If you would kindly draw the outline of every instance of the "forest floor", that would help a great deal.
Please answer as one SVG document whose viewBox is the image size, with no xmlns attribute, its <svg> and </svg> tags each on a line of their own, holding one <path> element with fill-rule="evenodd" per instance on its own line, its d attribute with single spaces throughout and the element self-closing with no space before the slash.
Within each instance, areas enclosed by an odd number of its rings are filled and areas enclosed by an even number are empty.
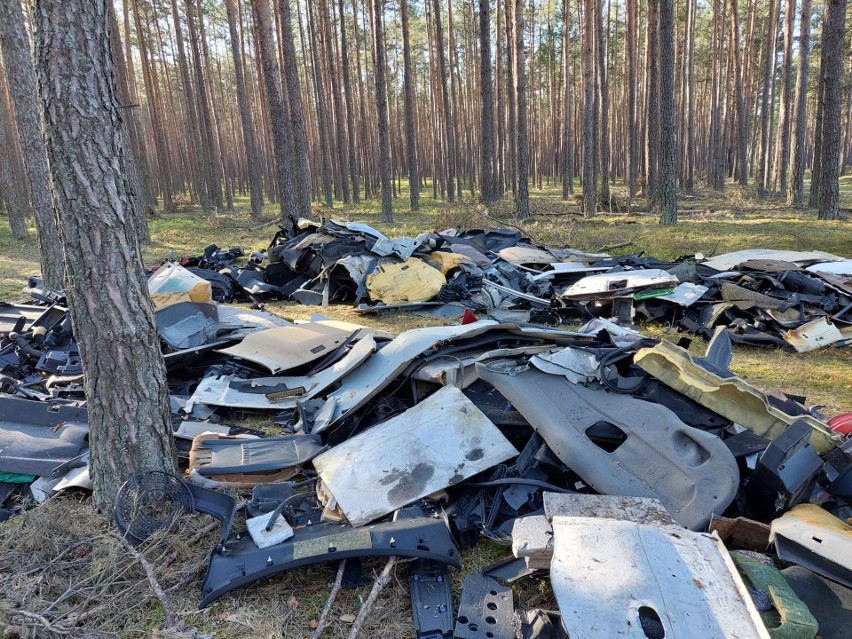
<svg viewBox="0 0 852 639">
<path fill-rule="evenodd" d="M 109 519 L 94 512 L 86 501 L 71 497 L 54 500 L 0 527 L 0 636 L 14 622 L 20 637 L 84 636 L 105 637 L 219 637 L 286 638 L 309 637 L 331 588 L 336 568 L 322 565 L 296 570 L 228 594 L 206 610 L 196 610 L 200 582 L 218 530 L 186 543 L 206 522 L 188 521 L 180 532 L 149 544 L 144 551 L 182 624 L 180 629 L 164 630 L 164 611 L 148 588 L 143 570 L 110 532 Z M 660 228 L 655 217 L 641 211 L 645 202 L 637 198 L 631 213 L 617 188 L 613 202 L 619 213 L 603 212 L 590 220 L 578 216 L 576 202 L 562 202 L 559 188 L 531 189 L 532 220 L 519 226 L 536 242 L 593 251 L 630 241 L 630 246 L 612 250 L 616 254 L 643 254 L 664 258 L 700 253 L 711 255 L 747 248 L 816 249 L 852 257 L 852 175 L 840 179 L 845 221 L 820 223 L 813 210 L 791 209 L 781 199 L 756 202 L 751 192 L 729 185 L 725 196 L 703 191 L 680 201 L 678 226 Z M 803 354 L 735 345 L 733 371 L 762 390 L 778 389 L 807 397 L 808 403 L 822 405 L 827 416 L 852 410 L 852 349 L 829 349 Z M 157 266 L 172 252 L 176 257 L 200 255 L 207 245 L 240 246 L 246 252 L 265 248 L 274 233 L 276 205 L 266 204 L 263 219 L 250 218 L 247 200 L 240 199 L 234 212 L 208 215 L 187 204 L 171 214 L 159 214 L 150 221 L 152 242 L 142 250 L 146 265 Z M 317 206 L 315 215 L 365 222 L 394 237 L 458 225 L 475 228 L 516 225 L 508 200 L 486 209 L 465 202 L 447 205 L 431 198 L 431 188 L 421 194 L 421 211 L 408 214 L 404 182 L 393 225 L 381 223 L 376 202 L 331 210 Z M 413 636 L 405 564 L 399 564 L 364 628 L 361 637 L 405 638 Z M 25 301 L 21 291 L 28 275 L 39 273 L 36 241 L 13 241 L 6 223 L 0 226 L 0 300 Z M 332 610 L 325 637 L 347 637 L 352 621 L 371 586 L 341 591 Z M 397 332 L 430 322 L 410 315 L 357 316 L 346 306 L 333 306 L 321 311 L 331 317 L 373 324 Z M 463 571 L 453 571 L 452 586 L 457 601 L 464 575 L 508 554 L 509 549 L 484 540 L 477 548 L 462 553 Z M 554 607 L 548 580 L 521 580 L 515 594 L 517 607 Z M 291 303 L 270 303 L 266 309 L 291 319 L 306 319 L 318 309 Z M 381 571 L 383 560 L 364 561 L 365 574 Z M 667 335 L 662 326 L 640 326 L 641 330 L 659 338 Z M 690 350 L 702 353 L 704 344 L 694 339 Z M 73 614 L 84 614 L 75 627 Z"/>
</svg>

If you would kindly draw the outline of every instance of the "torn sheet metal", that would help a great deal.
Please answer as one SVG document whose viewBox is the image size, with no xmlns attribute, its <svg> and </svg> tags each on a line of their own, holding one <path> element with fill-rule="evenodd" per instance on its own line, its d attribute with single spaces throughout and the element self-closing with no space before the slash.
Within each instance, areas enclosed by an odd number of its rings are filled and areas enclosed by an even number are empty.
<svg viewBox="0 0 852 639">
<path fill-rule="evenodd" d="M 596 335 L 600 332 L 605 332 L 616 346 L 624 347 L 631 346 L 638 341 L 647 337 L 638 332 L 629 328 L 624 327 L 602 318 L 597 318 L 590 321 L 581 327 L 578 332 L 582 334 L 591 335 Z"/>
<path fill-rule="evenodd" d="M 370 298 L 374 301 L 381 301 L 389 305 L 407 302 L 419 302 L 431 300 L 438 295 L 442 286 L 446 283 L 446 279 L 440 270 L 417 258 L 412 258 L 403 263 L 390 263 L 377 266 L 373 272 L 367 276 L 366 285 Z"/>
<path fill-rule="evenodd" d="M 664 339 L 654 347 L 640 349 L 634 357 L 634 363 L 666 385 L 686 395 L 700 404 L 762 436 L 771 439 L 775 438 L 794 422 L 800 419 L 805 421 L 813 430 L 811 442 L 820 455 L 828 452 L 840 444 L 843 440 L 825 424 L 810 415 L 792 416 L 770 405 L 765 395 L 738 377 L 723 378 L 699 365 L 686 350 Z"/>
<path fill-rule="evenodd" d="M 795 348 L 797 352 L 803 353 L 818 349 L 843 341 L 845 338 L 836 325 L 830 322 L 826 316 L 806 323 L 797 328 L 787 331 L 783 336 L 784 340 Z"/>
<path fill-rule="evenodd" d="M 511 361 L 478 366 L 480 377 L 491 384 L 515 406 L 563 463 L 598 492 L 606 494 L 658 498 L 678 522 L 692 530 L 706 527 L 712 513 L 721 513 L 735 497 L 739 484 L 739 472 L 735 458 L 720 438 L 685 425 L 672 411 L 663 406 L 624 395 L 570 383 L 564 378 L 529 368 L 516 369 Z"/>
<path fill-rule="evenodd" d="M 482 332 L 499 325 L 494 321 L 482 320 L 478 322 L 466 325 L 442 327 L 429 327 L 405 331 L 375 354 L 354 372 L 344 378 L 345 382 L 342 388 L 329 395 L 325 404 L 316 418 L 312 432 L 321 432 L 336 423 L 347 413 L 360 407 L 388 385 L 413 359 L 431 349 L 439 343 Z"/>
<path fill-rule="evenodd" d="M 184 408 L 186 413 L 191 413 L 195 404 L 235 408 L 279 411 L 288 408 L 294 407 L 299 400 L 315 398 L 367 360 L 376 350 L 375 340 L 370 334 L 355 343 L 345 356 L 334 364 L 312 375 L 298 377 L 294 376 L 280 376 L 243 380 L 232 375 L 210 376 L 202 379 Z M 269 397 L 273 389 L 283 385 L 290 389 L 302 389 L 302 392 L 290 397 Z M 251 392 L 244 390 L 247 383 Z"/>
<path fill-rule="evenodd" d="M 251 361 L 266 367 L 274 374 L 297 367 L 325 356 L 352 335 L 350 331 L 340 329 L 320 323 L 303 324 L 270 329 L 255 332 L 245 337 L 241 343 L 219 351 L 223 353 Z"/>
<path fill-rule="evenodd" d="M 774 542 L 777 554 L 782 560 L 797 564 L 844 585 L 848 588 L 852 588 L 852 526 L 815 504 L 800 504 L 771 523 L 771 541 Z"/>
<path fill-rule="evenodd" d="M 487 417 L 455 387 L 447 386 L 405 412 L 359 434 L 315 458 L 313 464 L 326 488 L 331 492 L 350 523 L 355 526 L 364 525 L 409 503 L 462 481 L 518 454 L 515 449 Z"/>
<path fill-rule="evenodd" d="M 727 551 L 717 536 L 686 531 L 676 526 L 589 517 L 553 517 L 554 553 L 551 565 L 551 584 L 562 615 L 562 621 L 571 639 L 629 638 L 634 639 L 662 638 L 681 639 L 770 639 L 769 635 Z"/>
<path fill-rule="evenodd" d="M 783 261 L 790 262 L 801 266 L 819 262 L 829 262 L 840 261 L 845 258 L 821 251 L 810 251 L 806 252 L 774 249 L 748 249 L 715 256 L 701 263 L 719 271 L 728 271 L 747 261 L 757 259 Z"/>
<path fill-rule="evenodd" d="M 661 269 L 646 269 L 632 271 L 610 272 L 587 276 L 567 288 L 558 295 L 567 298 L 580 298 L 608 296 L 614 293 L 621 293 L 633 291 L 637 289 L 654 287 L 661 288 L 677 285 L 678 281 L 676 277 Z"/>
</svg>

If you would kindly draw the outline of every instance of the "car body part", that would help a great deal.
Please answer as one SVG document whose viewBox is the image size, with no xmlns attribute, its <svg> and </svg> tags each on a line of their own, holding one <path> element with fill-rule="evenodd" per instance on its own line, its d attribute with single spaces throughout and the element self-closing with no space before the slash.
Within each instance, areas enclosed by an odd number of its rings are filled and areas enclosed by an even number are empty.
<svg viewBox="0 0 852 639">
<path fill-rule="evenodd" d="M 342 343 L 351 335 L 351 331 L 341 329 L 321 323 L 306 323 L 302 324 L 258 331 L 246 336 L 239 344 L 219 351 L 223 353 L 251 361 L 267 368 L 274 374 L 291 369 L 316 360 L 326 355 Z"/>
<path fill-rule="evenodd" d="M 809 440 L 811 429 L 807 423 L 798 420 L 771 442 L 761 456 L 753 474 L 747 480 L 745 493 L 748 505 L 748 513 L 752 518 L 764 522 L 769 522 L 794 506 L 809 499 L 812 491 L 823 465 L 822 459 L 818 456 Z"/>
<path fill-rule="evenodd" d="M 818 623 L 805 604 L 796 594 L 770 559 L 736 551 L 730 554 L 736 566 L 745 578 L 746 584 L 767 594 L 772 606 L 771 610 L 761 611 L 761 616 L 772 639 L 814 639 L 818 630 Z"/>
<path fill-rule="evenodd" d="M 750 260 L 772 260 L 789 262 L 801 266 L 816 263 L 842 261 L 842 257 L 820 251 L 795 251 L 779 249 L 747 249 L 715 256 L 703 262 L 702 265 L 720 271 L 729 271 Z"/>
<path fill-rule="evenodd" d="M 598 492 L 606 494 L 658 498 L 678 522 L 694 530 L 705 527 L 712 513 L 723 511 L 736 496 L 740 475 L 734 457 L 719 438 L 686 425 L 665 407 L 628 396 L 570 383 L 566 379 L 528 368 L 517 369 L 513 362 L 499 362 L 489 365 L 479 365 L 480 378 L 492 385 L 512 403 L 538 432 L 561 461 Z M 596 427 L 603 427 L 617 435 L 615 443 L 595 443 L 588 431 Z"/>
<path fill-rule="evenodd" d="M 797 595 L 807 606 L 809 610 L 816 619 L 819 627 L 819 636 L 823 639 L 847 639 L 852 625 L 852 590 L 825 578 L 801 566 L 791 566 L 781 571 L 785 579 Z"/>
<path fill-rule="evenodd" d="M 800 504 L 771 523 L 771 539 L 774 543 L 778 555 L 782 560 L 797 564 L 844 585 L 848 588 L 852 588 L 852 526 L 814 504 Z"/>
<path fill-rule="evenodd" d="M 640 270 L 609 272 L 586 276 L 568 287 L 559 294 L 560 298 L 577 299 L 590 299 L 620 295 L 641 289 L 670 287 L 677 285 L 678 281 L 676 277 L 661 269 L 642 269 Z"/>
<path fill-rule="evenodd" d="M 341 443 L 315 458 L 313 463 L 325 487 L 334 497 L 339 507 L 353 526 L 363 525 L 416 500 L 459 482 L 519 454 L 491 421 L 456 387 L 446 386 L 408 410 Z"/>
<path fill-rule="evenodd" d="M 42 476 L 49 475 L 59 465 L 78 456 L 85 443 L 88 433 L 87 412 L 85 408 L 66 405 L 51 406 L 44 402 L 3 395 L 0 399 L 0 472 L 6 472 Z"/>
<path fill-rule="evenodd" d="M 723 378 L 701 366 L 685 349 L 663 339 L 657 346 L 640 349 L 634 357 L 634 363 L 658 380 L 693 399 L 700 404 L 762 436 L 773 439 L 779 435 L 797 419 L 805 420 L 812 429 L 811 442 L 818 453 L 823 454 L 839 445 L 841 438 L 825 424 L 811 416 L 791 416 L 770 405 L 765 395 L 739 377 Z"/>
<path fill-rule="evenodd" d="M 730 518 L 714 515 L 708 527 L 708 532 L 715 532 L 727 546 L 762 553 L 769 549 L 770 528 L 768 524 L 742 517 Z"/>
<path fill-rule="evenodd" d="M 530 363 L 536 368 L 546 373 L 563 376 L 573 383 L 587 383 L 597 379 L 598 361 L 594 354 L 584 350 L 570 347 L 565 348 L 539 354 L 531 358 Z"/>
<path fill-rule="evenodd" d="M 212 303 L 212 291 L 210 282 L 192 273 L 182 266 L 171 262 L 166 262 L 147 280 L 148 288 L 155 311 L 176 303 L 187 301 L 203 303 Z"/>
<path fill-rule="evenodd" d="M 517 245 L 501 249 L 496 253 L 500 258 L 510 263 L 522 265 L 548 265 L 556 261 L 555 257 L 550 251 L 527 245 Z"/>
<path fill-rule="evenodd" d="M 412 258 L 402 263 L 390 263 L 378 265 L 366 279 L 366 287 L 371 300 L 376 301 L 381 301 L 389 305 L 411 302 L 421 302 L 428 301 L 436 297 L 446 282 L 446 278 L 441 271 L 418 258 Z"/>
<path fill-rule="evenodd" d="M 512 552 L 515 557 L 523 560 L 529 570 L 548 569 L 553 555 L 553 531 L 546 515 L 534 515 L 515 519 L 512 525 Z"/>
<path fill-rule="evenodd" d="M 515 635 L 513 626 L 514 606 L 513 592 L 511 587 L 502 585 L 494 579 L 480 573 L 474 573 L 465 577 L 458 614 L 453 635 L 454 639 L 514 639 Z"/>
<path fill-rule="evenodd" d="M 450 588 L 448 568 L 445 563 L 423 560 L 417 560 L 411 564 L 408 577 L 409 590 L 415 630 L 417 639 L 447 639 L 452 637 L 454 620 L 452 594 Z"/>
<path fill-rule="evenodd" d="M 824 316 L 806 323 L 794 329 L 787 331 L 783 336 L 784 340 L 795 348 L 797 352 L 803 353 L 829 346 L 846 339 L 839 329 Z"/>
<path fill-rule="evenodd" d="M 372 335 L 367 335 L 354 344 L 344 356 L 333 364 L 313 374 L 298 377 L 292 376 L 280 376 L 247 380 L 242 380 L 232 375 L 211 376 L 202 378 L 184 410 L 189 413 L 195 404 L 262 410 L 280 410 L 295 406 L 302 399 L 311 399 L 320 395 L 334 384 L 368 360 L 376 350 L 376 343 Z M 278 398 L 269 396 L 270 389 L 282 383 L 292 389 L 304 389 L 304 392 L 295 396 Z M 239 383 L 247 383 L 252 392 L 247 392 Z"/>
<path fill-rule="evenodd" d="M 226 593 L 249 583 L 301 566 L 358 557 L 389 556 L 421 558 L 448 564 L 460 568 L 459 552 L 451 534 L 445 517 L 438 514 L 430 515 L 417 508 L 398 510 L 393 520 L 361 528 L 354 528 L 340 524 L 316 523 L 295 529 L 294 537 L 280 544 L 264 549 L 258 549 L 248 534 L 233 535 L 213 551 L 202 586 L 202 599 L 199 607 L 204 608 Z"/>
<path fill-rule="evenodd" d="M 563 624 L 571 639 L 598 639 L 602 637 L 620 637 L 642 639 L 709 637 L 732 639 L 769 639 L 768 634 L 746 589 L 721 541 L 716 536 L 689 532 L 678 526 L 593 517 L 557 517 L 553 518 L 554 552 L 551 564 L 551 583 L 562 617 Z"/>
<path fill-rule="evenodd" d="M 523 558 L 518 558 L 510 556 L 503 559 L 483 567 L 480 573 L 503 582 L 511 583 L 517 580 L 534 574 L 538 571 L 529 567 Z"/>
<path fill-rule="evenodd" d="M 562 626 L 561 615 L 557 612 L 538 609 L 531 610 L 517 610 L 516 614 L 519 628 L 516 636 L 522 639 L 570 639 Z"/>
<path fill-rule="evenodd" d="M 203 433 L 194 439 L 189 455 L 189 477 L 192 482 L 208 488 L 229 486 L 234 487 L 253 487 L 260 483 L 271 483 L 288 480 L 300 470 L 301 466 L 308 462 L 324 448 L 316 435 L 297 435 L 273 438 L 259 438 L 248 435 L 225 436 L 214 433 Z"/>
<path fill-rule="evenodd" d="M 551 350 L 552 345 L 537 345 L 525 347 L 477 350 L 466 353 L 439 355 L 425 363 L 419 363 L 415 365 L 413 375 L 414 379 L 439 384 L 443 386 L 452 385 L 462 390 L 473 384 L 479 379 L 475 367 L 476 363 L 490 360 L 523 355 L 533 355 Z"/>
</svg>

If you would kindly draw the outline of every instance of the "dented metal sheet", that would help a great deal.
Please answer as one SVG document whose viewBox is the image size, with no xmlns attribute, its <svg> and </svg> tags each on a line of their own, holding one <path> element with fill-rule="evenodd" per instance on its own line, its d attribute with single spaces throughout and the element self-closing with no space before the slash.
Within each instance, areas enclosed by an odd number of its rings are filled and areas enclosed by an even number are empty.
<svg viewBox="0 0 852 639">
<path fill-rule="evenodd" d="M 313 463 L 323 483 L 353 526 L 361 526 L 416 500 L 460 482 L 519 454 L 498 429 L 474 404 L 455 387 L 447 386 L 407 411 L 340 444 L 315 458 Z"/>
<path fill-rule="evenodd" d="M 235 356 L 265 366 L 274 374 L 297 367 L 325 356 L 335 348 L 339 346 L 351 335 L 351 331 L 341 329 L 321 323 L 307 323 L 259 331 L 246 336 L 241 343 L 219 351 L 226 354 Z"/>
<path fill-rule="evenodd" d="M 343 358 L 331 366 L 312 375 L 304 376 L 280 376 L 244 380 L 231 375 L 205 377 L 201 381 L 185 407 L 186 413 L 190 414 L 195 403 L 234 408 L 267 410 L 281 410 L 295 406 L 298 401 L 316 397 L 369 358 L 376 349 L 375 341 L 371 335 L 367 335 L 355 344 Z M 278 400 L 267 396 L 283 384 L 290 389 L 304 389 L 298 395 Z M 250 384 L 252 392 L 238 390 L 242 383 Z"/>
<path fill-rule="evenodd" d="M 572 639 L 628 638 L 633 639 L 769 639 L 769 635 L 727 551 L 717 536 L 686 531 L 677 526 L 640 523 L 593 517 L 553 517 L 554 553 L 551 565 L 551 584 L 559 606 L 565 628 Z"/>
<path fill-rule="evenodd" d="M 722 378 L 699 365 L 686 350 L 664 340 L 652 348 L 641 349 L 634 357 L 634 363 L 666 385 L 686 395 L 700 404 L 762 436 L 771 439 L 776 437 L 795 421 L 804 420 L 813 429 L 811 442 L 820 455 L 830 451 L 842 442 L 841 438 L 825 424 L 810 415 L 792 416 L 770 405 L 765 395 L 739 377 Z"/>
<path fill-rule="evenodd" d="M 693 529 L 703 529 L 713 513 L 721 513 L 735 497 L 739 483 L 739 472 L 735 458 L 722 440 L 715 436 L 687 426 L 668 408 L 628 396 L 568 382 L 565 378 L 529 368 L 518 368 L 511 361 L 477 365 L 481 378 L 492 385 L 515 406 L 563 463 L 598 492 L 613 495 L 657 498 L 680 524 Z"/>
<path fill-rule="evenodd" d="M 804 324 L 798 328 L 787 331 L 784 335 L 784 340 L 793 346 L 800 353 L 807 352 L 828 346 L 844 340 L 845 338 L 838 328 L 825 317 L 823 317 Z"/>
</svg>

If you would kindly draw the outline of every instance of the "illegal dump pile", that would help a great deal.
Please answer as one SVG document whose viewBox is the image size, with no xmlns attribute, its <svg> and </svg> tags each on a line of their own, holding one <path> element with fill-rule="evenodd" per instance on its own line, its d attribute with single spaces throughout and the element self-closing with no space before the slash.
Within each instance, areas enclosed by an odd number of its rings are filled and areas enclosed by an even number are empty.
<svg viewBox="0 0 852 639">
<path fill-rule="evenodd" d="M 849 260 L 820 253 L 733 255 L 671 263 L 532 247 L 510 230 L 390 240 L 361 225 L 324 224 L 293 238 L 277 235 L 266 255 L 238 268 L 234 254 L 211 249 L 187 268 L 168 262 L 148 279 L 172 390 L 173 427 L 185 476 L 147 473 L 132 478 L 120 491 L 113 517 L 124 539 L 143 548 L 194 513 L 218 529 L 200 585 L 201 607 L 263 578 L 282 579 L 295 567 L 331 562 L 350 578 L 362 557 L 406 558 L 414 635 L 425 638 L 589 637 L 847 637 L 852 604 L 852 453 L 850 415 L 826 417 L 797 397 L 762 392 L 731 372 L 732 341 L 812 348 L 849 339 Z M 46 305 L 5 306 L 1 317 L 0 500 L 8 517 L 21 507 L 21 494 L 40 502 L 61 491 L 88 489 L 87 426 L 78 356 L 61 298 Z M 270 314 L 215 302 L 236 297 L 289 297 L 305 302 L 355 302 L 366 311 L 393 308 L 448 315 L 473 308 L 493 317 L 405 331 L 397 335 L 319 316 L 293 324 Z M 705 356 L 696 358 L 680 345 L 643 336 L 628 327 L 631 309 L 710 337 Z M 512 546 L 506 559 L 465 577 L 460 600 L 453 601 L 447 571 L 460 568 L 460 550 L 476 545 L 483 536 Z M 548 574 L 558 610 L 516 610 L 511 583 Z M 261 417 L 284 433 L 274 437 L 230 425 L 246 412 Z M 588 321 L 573 332 L 541 324 L 584 316 Z M 20 627 L 44 624 L 21 611 L 11 616 Z M 34 611 L 68 631 L 75 622 Z"/>
</svg>

